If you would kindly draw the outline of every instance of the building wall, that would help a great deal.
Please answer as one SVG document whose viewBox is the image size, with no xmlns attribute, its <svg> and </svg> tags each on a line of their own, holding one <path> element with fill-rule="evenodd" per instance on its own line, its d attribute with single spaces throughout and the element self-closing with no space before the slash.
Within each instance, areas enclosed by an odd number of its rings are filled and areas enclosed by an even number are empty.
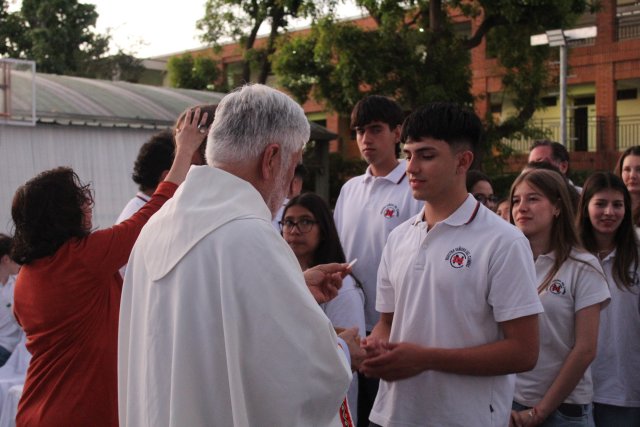
<svg viewBox="0 0 640 427">
<path fill-rule="evenodd" d="M 636 88 L 640 93 L 640 6 L 629 0 L 601 0 L 598 14 L 582 16 L 577 27 L 597 25 L 598 35 L 592 44 L 570 48 L 568 77 L 569 119 L 585 111 L 577 112 L 576 107 L 586 109 L 588 128 L 584 151 L 577 151 L 569 144 L 574 169 L 611 169 L 620 151 L 630 145 L 640 143 L 640 99 L 626 100 L 617 100 L 616 93 L 621 89 Z M 502 112 L 493 115 L 498 120 L 513 111 L 513 105 L 502 93 L 502 70 L 495 59 L 487 58 L 485 40 L 479 46 L 471 51 L 472 65 L 472 91 L 477 100 L 475 108 L 479 116 L 484 117 L 487 112 L 498 104 Z M 327 129 L 340 135 L 338 140 L 331 142 L 330 150 L 356 157 L 360 155 L 350 132 L 348 119 L 324 110 L 323 106 L 313 101 L 308 101 L 303 106 L 307 114 L 316 117 L 323 115 Z M 535 113 L 534 119 L 555 129 L 551 137 L 558 134 L 560 110 L 558 103 Z M 233 71 L 242 57 L 238 44 L 224 45 L 219 57 L 226 71 Z M 625 29 L 628 38 L 619 34 L 618 14 L 633 15 L 638 24 Z M 511 168 L 515 170 L 521 167 L 527 159 L 523 153 L 511 159 Z M 370 28 L 375 25 L 371 18 L 362 18 L 354 21 L 361 26 Z M 529 141 L 514 142 L 516 148 L 524 152 L 528 151 Z M 480 24 L 481 16 L 471 22 L 471 32 L 475 31 Z M 214 55 L 208 48 L 192 53 Z M 594 97 L 593 102 L 582 105 L 576 105 L 590 97 Z M 549 88 L 549 95 L 559 92 L 557 88 Z M 550 63 L 552 73 L 557 73 L 557 67 Z M 308 28 L 296 32 L 302 35 L 308 33 Z M 257 44 L 265 43 L 265 39 L 258 39 Z M 232 78 L 232 83 L 241 83 Z M 458 22 L 461 17 L 453 16 Z"/>
<path fill-rule="evenodd" d="M 10 208 L 13 196 L 18 187 L 39 173 L 60 166 L 68 166 L 73 168 L 83 183 L 89 183 L 94 191 L 95 205 L 93 216 L 94 228 L 104 228 L 112 225 L 126 203 L 135 195 L 137 188 L 131 179 L 134 162 L 140 146 L 158 130 L 122 128 L 106 128 L 79 126 L 38 125 L 34 127 L 24 126 L 0 125 L 0 232 L 11 233 L 12 227 Z"/>
<path fill-rule="evenodd" d="M 628 3 L 611 0 L 603 0 L 594 20 L 598 30 L 598 34 L 593 44 L 568 48 L 569 67 L 567 80 L 568 90 L 568 121 L 574 120 L 578 108 L 587 108 L 589 125 L 588 148 L 586 152 L 576 151 L 569 140 L 573 170 L 608 170 L 612 169 L 620 152 L 628 146 L 640 144 L 640 99 L 617 100 L 617 92 L 622 89 L 634 88 L 640 93 L 640 30 L 635 38 L 619 38 L 617 13 L 622 11 L 615 3 Z M 474 65 L 474 69 L 479 68 L 486 72 L 474 76 L 474 88 L 486 88 L 489 93 L 501 92 L 500 73 L 493 61 L 480 58 Z M 537 112 L 533 119 L 559 122 L 560 110 L 559 105 Z M 526 160 L 526 155 L 521 155 L 513 159 L 512 168 L 519 169 Z M 594 102 L 587 105 L 575 105 L 578 100 L 589 96 L 595 97 Z M 508 114 L 510 107 L 507 102 L 503 107 L 503 114 Z M 558 88 L 550 88 L 550 92 L 558 93 Z M 635 13 L 640 19 L 640 9 Z M 640 29 L 639 19 L 635 29 Z M 551 71 L 557 73 L 557 66 Z M 568 137 L 572 136 L 569 128 Z"/>
</svg>

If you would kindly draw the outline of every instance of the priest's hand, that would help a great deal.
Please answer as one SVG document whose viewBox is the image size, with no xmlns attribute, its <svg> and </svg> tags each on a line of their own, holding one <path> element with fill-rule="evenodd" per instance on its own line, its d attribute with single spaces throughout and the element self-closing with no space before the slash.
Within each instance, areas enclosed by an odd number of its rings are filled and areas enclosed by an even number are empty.
<svg viewBox="0 0 640 427">
<path fill-rule="evenodd" d="M 332 263 L 330 264 L 322 264 L 308 269 L 304 271 L 305 281 L 314 298 L 319 304 L 327 302 L 334 298 L 337 294 L 342 285 L 342 278 L 346 276 L 350 271 L 348 264 Z"/>
<path fill-rule="evenodd" d="M 350 353 L 351 361 L 351 367 L 353 371 L 358 370 L 361 364 L 365 357 L 365 353 L 364 349 L 360 346 L 360 338 L 357 327 L 353 327 L 348 329 L 344 329 L 337 335 L 345 341 L 348 347 Z"/>
</svg>

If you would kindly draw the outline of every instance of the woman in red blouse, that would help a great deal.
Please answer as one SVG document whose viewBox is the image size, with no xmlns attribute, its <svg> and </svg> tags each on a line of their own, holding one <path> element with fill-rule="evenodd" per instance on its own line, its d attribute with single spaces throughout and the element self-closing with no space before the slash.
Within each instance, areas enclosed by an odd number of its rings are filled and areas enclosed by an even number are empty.
<svg viewBox="0 0 640 427">
<path fill-rule="evenodd" d="M 27 347 L 32 355 L 16 420 L 17 426 L 117 426 L 117 339 L 119 310 L 122 282 L 118 269 L 126 263 L 139 232 L 147 221 L 174 193 L 187 174 L 193 156 L 201 142 L 207 115 L 192 109 L 175 134 L 176 150 L 173 164 L 164 182 L 160 184 L 149 202 L 129 219 L 110 228 L 92 232 L 91 213 L 93 199 L 88 185 L 83 185 L 72 169 L 63 167 L 43 172 L 19 188 L 13 198 L 12 215 L 15 226 L 15 243 L 11 257 L 23 266 L 16 282 L 13 312 L 27 334 Z"/>
</svg>

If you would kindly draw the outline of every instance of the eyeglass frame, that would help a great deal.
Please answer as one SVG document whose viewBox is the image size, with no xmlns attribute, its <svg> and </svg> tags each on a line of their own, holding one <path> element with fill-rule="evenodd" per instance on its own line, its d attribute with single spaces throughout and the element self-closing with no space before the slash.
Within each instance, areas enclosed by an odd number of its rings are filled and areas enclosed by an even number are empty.
<svg viewBox="0 0 640 427">
<path fill-rule="evenodd" d="M 497 204 L 498 200 L 499 200 L 497 196 L 493 195 L 492 195 L 488 197 L 483 194 L 472 194 L 473 197 L 479 202 L 485 205 L 487 205 L 487 203 L 490 203 Z"/>
<path fill-rule="evenodd" d="M 302 218 L 298 221 L 294 221 L 289 219 L 284 219 L 278 222 L 280 226 L 281 231 L 284 232 L 286 227 L 289 230 L 286 232 L 291 232 L 295 226 L 301 234 L 305 234 L 309 232 L 313 229 L 313 226 L 319 223 L 319 221 L 306 218 Z M 300 225 L 303 221 L 308 223 L 308 229 L 303 230 Z M 286 223 L 290 223 L 292 225 L 286 225 Z"/>
</svg>

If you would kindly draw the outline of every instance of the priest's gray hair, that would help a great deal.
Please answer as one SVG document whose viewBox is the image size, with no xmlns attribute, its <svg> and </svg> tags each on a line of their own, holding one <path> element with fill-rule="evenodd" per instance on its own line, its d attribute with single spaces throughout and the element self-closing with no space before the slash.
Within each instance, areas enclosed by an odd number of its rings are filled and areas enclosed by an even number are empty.
<svg viewBox="0 0 640 427">
<path fill-rule="evenodd" d="M 310 137 L 310 126 L 302 107 L 282 92 L 260 84 L 242 86 L 224 97 L 216 109 L 215 118 L 210 130 L 206 150 L 206 158 L 209 165 L 224 163 L 236 163 L 243 160 L 258 158 L 269 144 L 275 143 L 280 145 L 283 158 L 287 163 L 290 155 L 301 149 Z"/>
</svg>

